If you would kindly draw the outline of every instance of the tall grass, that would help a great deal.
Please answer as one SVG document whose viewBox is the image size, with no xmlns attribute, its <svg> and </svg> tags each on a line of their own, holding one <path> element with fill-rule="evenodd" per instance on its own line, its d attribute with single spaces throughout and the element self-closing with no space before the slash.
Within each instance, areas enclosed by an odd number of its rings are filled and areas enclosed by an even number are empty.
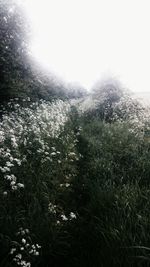
<svg viewBox="0 0 150 267">
<path fill-rule="evenodd" d="M 1 248 L 0 253 L 0 266 L 8 267 L 21 265 L 25 267 L 34 266 L 98 267 L 103 266 L 149 266 L 150 262 L 149 250 L 150 244 L 150 217 L 149 213 L 150 205 L 150 155 L 149 130 L 149 119 L 144 110 L 132 108 L 132 116 L 124 112 L 126 108 L 123 100 L 115 106 L 110 120 L 102 119 L 97 116 L 94 120 L 92 114 L 78 114 L 78 111 L 67 102 L 57 101 L 51 103 L 43 101 L 36 103 L 32 103 L 28 100 L 23 102 L 21 106 L 17 101 L 8 103 L 7 111 L 3 111 L 3 116 L 0 126 L 0 241 Z"/>
</svg>

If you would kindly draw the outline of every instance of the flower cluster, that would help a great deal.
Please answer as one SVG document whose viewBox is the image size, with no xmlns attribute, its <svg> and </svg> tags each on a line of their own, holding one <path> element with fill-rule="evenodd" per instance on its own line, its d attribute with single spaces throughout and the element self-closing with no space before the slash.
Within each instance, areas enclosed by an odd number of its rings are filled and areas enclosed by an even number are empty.
<svg viewBox="0 0 150 267">
<path fill-rule="evenodd" d="M 48 206 L 48 210 L 50 214 L 54 215 L 56 218 L 56 225 L 60 225 L 62 223 L 63 225 L 63 222 L 75 220 L 73 219 L 77 219 L 77 215 L 73 212 L 70 212 L 67 216 L 65 213 L 62 208 L 63 207 L 57 206 L 59 205 L 55 205 L 50 202 Z"/>
<path fill-rule="evenodd" d="M 60 217 L 62 221 L 71 221 L 75 219 L 77 219 L 77 217 L 75 213 L 74 212 L 70 212 L 68 216 L 64 215 L 66 214 L 61 214 Z"/>
<path fill-rule="evenodd" d="M 111 91 L 103 90 L 99 95 L 95 94 L 87 96 L 86 98 L 81 100 L 74 103 L 78 109 L 81 114 L 97 114 L 101 114 L 102 118 L 101 119 L 105 121 L 106 120 L 114 122 L 115 121 L 120 122 L 118 123 L 127 122 L 129 125 L 130 131 L 136 134 L 140 138 L 144 137 L 146 132 L 150 132 L 150 125 L 149 121 L 150 113 L 150 108 L 145 103 L 141 101 L 129 92 L 123 91 L 115 91 L 113 95 Z"/>
<path fill-rule="evenodd" d="M 125 94 L 120 100 L 120 101 L 114 104 L 113 111 L 113 119 L 121 122 L 126 121 L 129 123 L 130 127 L 130 131 L 133 132 L 141 138 L 142 138 L 145 136 L 145 132 L 150 130 L 149 115 L 150 117 L 150 109 L 145 104 L 141 102 L 129 95 Z"/>
<path fill-rule="evenodd" d="M 71 207 L 67 210 L 67 200 L 64 196 L 67 192 L 68 196 L 73 191 L 73 182 L 78 173 L 76 161 L 78 161 L 81 155 L 77 151 L 78 134 L 80 134 L 81 128 L 74 129 L 71 119 L 71 107 L 69 103 L 58 100 L 52 103 L 43 101 L 39 103 L 33 103 L 26 107 L 22 107 L 16 103 L 12 107 L 12 111 L 4 113 L 0 126 L 0 174 L 1 178 L 0 183 L 0 194 L 3 201 L 7 200 L 6 208 L 17 204 L 15 216 L 17 217 L 16 221 L 20 223 L 20 215 L 23 209 L 29 215 L 28 206 L 34 207 L 37 213 L 42 211 L 41 206 L 47 215 L 51 225 L 55 228 L 59 225 L 63 228 L 67 221 L 71 223 L 77 216 Z M 10 253 L 14 262 L 18 265 L 25 267 L 31 267 L 32 258 L 39 255 L 40 245 L 32 243 L 29 230 L 21 227 L 14 239 L 18 241 L 13 241 Z M 29 229 L 32 230 L 32 222 Z M 33 203 L 36 199 L 38 204 Z M 12 104 L 9 102 L 10 110 Z M 27 220 L 25 216 L 24 223 Z M 32 207 L 30 211 L 32 215 Z M 64 203 L 62 200 L 64 197 Z"/>
<path fill-rule="evenodd" d="M 22 226 L 16 234 L 17 238 L 18 236 L 19 241 L 13 241 L 12 244 L 13 244 L 10 251 L 10 255 L 12 255 L 13 259 L 13 260 L 18 266 L 29 267 L 31 266 L 31 257 L 34 256 L 39 256 L 39 251 L 41 247 L 40 245 L 36 244 L 32 244 L 30 233 L 29 229 L 23 229 Z"/>
<path fill-rule="evenodd" d="M 19 182 L 17 182 L 17 178 L 15 174 L 14 175 L 13 170 L 21 166 L 22 165 L 22 161 L 24 161 L 24 160 L 23 156 L 21 161 L 18 151 L 16 151 L 16 155 L 10 148 L 11 148 L 10 146 L 8 147 L 4 145 L 4 146 L 0 148 L 0 157 L 1 163 L 0 170 L 3 175 L 4 178 L 7 183 L 10 187 L 12 191 L 14 191 L 21 188 L 24 188 L 24 184 Z"/>
<path fill-rule="evenodd" d="M 7 182 L 7 187 L 9 185 L 12 191 L 15 191 L 21 188 L 24 188 L 24 183 L 20 181 L 20 177 L 18 177 L 18 169 L 21 169 L 23 164 L 26 163 L 28 155 L 39 154 L 42 164 L 43 162 L 56 160 L 59 165 L 61 162 L 61 152 L 57 150 L 53 145 L 52 148 L 49 144 L 49 139 L 53 138 L 57 139 L 62 131 L 68 119 L 68 115 L 70 110 L 70 103 L 59 100 L 58 101 L 51 103 L 44 101 L 39 102 L 41 103 L 33 103 L 28 107 L 21 107 L 19 104 L 15 103 L 13 107 L 13 111 L 9 113 L 4 113 L 2 120 L 0 123 L 0 171 L 4 178 Z M 9 106 L 13 105 L 13 101 L 8 103 Z M 3 191 L 7 193 L 7 190 Z"/>
</svg>

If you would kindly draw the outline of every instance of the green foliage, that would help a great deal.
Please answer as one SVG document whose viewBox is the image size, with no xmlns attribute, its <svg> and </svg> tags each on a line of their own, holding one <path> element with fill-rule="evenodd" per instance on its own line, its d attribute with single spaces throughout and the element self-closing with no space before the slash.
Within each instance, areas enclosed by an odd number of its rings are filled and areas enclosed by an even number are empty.
<svg viewBox="0 0 150 267">
<path fill-rule="evenodd" d="M 124 91 L 121 86 L 119 82 L 114 80 L 110 81 L 109 80 L 107 81 L 103 81 L 105 82 L 96 85 L 92 92 L 92 99 L 94 103 L 95 101 L 95 108 L 91 109 L 87 114 L 91 119 L 91 117 L 93 118 L 97 117 L 102 120 L 109 121 L 113 118 L 114 108 L 114 107 L 120 100 L 123 96 L 124 95 Z"/>
<path fill-rule="evenodd" d="M 0 88 L 0 102 L 7 105 L 1 109 L 2 117 L 0 124 L 0 261 L 1 267 L 11 267 L 21 265 L 25 267 L 62 266 L 68 267 L 131 266 L 150 266 L 150 217 L 149 213 L 150 205 L 150 131 L 149 110 L 147 110 L 123 91 L 118 83 L 113 83 L 104 84 L 96 89 L 88 99 L 94 108 L 88 107 L 86 111 L 81 113 L 85 93 L 83 88 L 77 85 L 66 86 L 53 76 L 38 69 L 33 62 L 27 59 L 28 43 L 28 26 L 21 10 L 12 0 L 0 1 L 0 36 L 2 41 L 0 45 L 0 65 L 1 69 Z M 69 101 L 62 101 L 57 99 L 68 99 L 82 97 L 70 105 Z M 49 102 L 40 99 L 50 100 Z"/>
<path fill-rule="evenodd" d="M 115 122 L 111 124 L 96 120 L 88 123 L 83 123 L 83 129 L 81 137 L 81 143 L 83 139 L 85 144 L 86 141 L 86 149 L 85 153 L 82 164 L 83 168 L 85 167 L 85 175 L 87 176 L 86 172 L 88 167 L 88 174 L 91 179 L 101 180 L 102 183 L 106 183 L 106 181 L 112 183 L 129 182 L 136 181 L 149 184 L 149 167 L 150 169 L 149 161 L 145 160 L 150 157 L 150 150 L 149 143 L 145 143 L 145 139 L 139 137 L 139 135 L 135 135 L 135 132 L 130 129 L 132 129 L 130 124 L 126 122 Z M 81 150 L 85 151 L 85 148 L 81 148 Z"/>
<path fill-rule="evenodd" d="M 121 186 L 108 186 L 104 188 L 101 184 L 97 182 L 92 183 L 88 182 L 88 191 L 89 197 L 86 205 L 81 209 L 79 214 L 80 220 L 75 233 L 74 238 L 75 245 L 73 250 L 79 263 L 72 266 L 141 266 L 149 266 L 149 253 L 146 247 L 149 247 L 150 236 L 149 235 L 149 214 L 148 210 L 150 205 L 149 196 L 150 188 L 144 187 L 140 188 L 139 185 L 129 183 Z"/>
<path fill-rule="evenodd" d="M 78 159 L 78 154 L 76 150 L 76 136 L 68 113 L 70 108 L 69 103 L 58 102 L 52 104 L 44 102 L 31 104 L 30 107 L 24 108 L 15 103 L 15 111 L 9 114 L 3 115 L 3 121 L 1 124 L 1 140 L 0 155 L 1 166 L 0 170 L 1 174 L 0 187 L 0 205 L 1 211 L 0 220 L 0 224 L 2 240 L 1 241 L 4 248 L 1 252 L 1 267 L 4 262 L 21 254 L 24 260 L 31 262 L 37 266 L 39 259 L 35 261 L 33 252 L 31 253 L 32 249 L 28 249 L 35 244 L 42 246 L 42 260 L 41 267 L 48 259 L 52 262 L 56 255 L 60 254 L 64 257 L 68 249 L 67 239 L 69 234 L 66 228 L 76 216 L 73 211 L 74 206 L 71 200 L 72 188 L 72 183 L 77 174 L 76 163 Z M 23 233 L 25 228 L 30 232 L 28 237 Z M 11 248 L 16 250 L 11 256 Z M 19 235 L 18 233 L 19 229 L 23 229 Z M 27 242 L 22 244 L 22 238 Z M 20 249 L 23 245 L 23 251 Z"/>
<path fill-rule="evenodd" d="M 149 172 L 150 166 L 149 160 L 150 156 L 150 146 L 147 131 L 143 133 L 143 126 L 137 129 L 136 125 L 132 123 L 130 119 L 122 121 L 119 120 L 109 123 L 98 118 L 90 121 L 83 115 L 80 120 L 80 125 L 82 129 L 79 139 L 79 152 L 83 154 L 78 165 L 80 176 L 76 193 L 80 192 L 80 198 L 76 197 L 78 204 L 80 203 L 78 211 L 80 220 L 78 220 L 79 224 L 75 233 L 80 235 L 78 239 L 74 238 L 76 255 L 78 263 L 72 266 L 149 266 L 150 257 L 149 256 L 149 245 L 150 241 L 149 230 L 149 208 L 150 176 Z M 135 122 L 140 126 L 141 120 Z M 133 113 L 127 115 L 128 119 Z"/>
<path fill-rule="evenodd" d="M 84 94 L 84 89 L 76 86 L 70 86 L 70 90 L 68 90 L 68 86 L 64 84 L 64 82 L 59 80 L 51 73 L 45 70 L 40 69 L 36 64 L 29 56 L 29 46 L 31 37 L 31 33 L 30 24 L 25 13 L 21 4 L 19 5 L 16 0 L 5 0 L 7 1 L 0 0 L 0 41 L 1 39 L 0 48 L 0 67 L 1 71 L 0 80 L 0 104 L 5 104 L 11 99 L 17 98 L 22 99 L 29 97 L 33 101 L 37 101 L 43 99 L 52 101 L 54 99 L 61 98 L 59 99 L 75 98 L 80 96 Z"/>
<path fill-rule="evenodd" d="M 150 258 L 149 254 L 150 234 L 149 222 L 150 196 L 149 170 L 150 146 L 148 137 L 149 129 L 147 123 L 144 128 L 139 117 L 138 126 L 127 115 L 128 119 L 108 122 L 97 118 L 88 122 L 85 114 L 79 115 L 76 106 L 71 106 L 68 102 L 58 101 L 52 103 L 44 101 L 32 103 L 24 101 L 21 106 L 15 101 L 8 103 L 7 113 L 5 110 L 0 127 L 0 159 L 1 165 L 0 170 L 1 174 L 0 185 L 0 207 L 1 211 L 0 220 L 0 243 L 2 248 L 0 252 L 0 266 L 17 266 L 20 262 L 24 266 L 71 266 L 75 267 L 80 266 L 90 267 L 105 266 L 149 266 Z"/>
<path fill-rule="evenodd" d="M 1 77 L 0 79 L 1 83 L 0 94 L 0 98 L 2 103 L 12 97 L 21 94 L 22 79 L 25 78 L 29 71 L 29 69 L 26 63 L 25 58 L 26 54 L 27 54 L 28 26 L 25 20 L 23 13 L 16 3 L 12 0 L 5 1 L 0 1 L 0 37 L 1 41 L 0 48 L 0 59 Z"/>
</svg>

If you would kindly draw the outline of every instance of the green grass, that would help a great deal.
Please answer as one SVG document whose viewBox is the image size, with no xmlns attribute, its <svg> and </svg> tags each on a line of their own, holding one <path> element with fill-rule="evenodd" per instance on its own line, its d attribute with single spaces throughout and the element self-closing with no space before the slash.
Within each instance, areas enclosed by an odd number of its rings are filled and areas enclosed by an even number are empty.
<svg viewBox="0 0 150 267">
<path fill-rule="evenodd" d="M 140 129 L 135 127 L 130 121 L 117 121 L 109 123 L 100 119 L 88 120 L 83 116 L 79 116 L 75 108 L 71 108 L 69 104 L 61 101 L 51 103 L 43 102 L 31 105 L 27 107 L 15 106 L 12 112 L 4 116 L 0 126 L 1 137 L 0 142 L 0 160 L 1 164 L 0 175 L 0 266 L 13 267 L 22 262 L 22 266 L 54 266 L 76 267 L 123 266 L 150 266 L 150 217 L 149 213 L 150 207 L 150 145 L 149 140 Z"/>
</svg>

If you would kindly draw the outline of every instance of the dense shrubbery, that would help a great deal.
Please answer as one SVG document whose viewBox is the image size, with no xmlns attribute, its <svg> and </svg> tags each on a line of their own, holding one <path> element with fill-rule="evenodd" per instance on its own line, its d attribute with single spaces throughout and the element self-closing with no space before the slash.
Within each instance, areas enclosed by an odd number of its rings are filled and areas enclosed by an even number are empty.
<svg viewBox="0 0 150 267">
<path fill-rule="evenodd" d="M 31 53 L 29 47 L 31 36 L 31 24 L 28 20 L 23 8 L 24 1 L 8 0 L 1 0 L 0 3 L 0 66 L 1 73 L 0 78 L 0 104 L 6 104 L 10 99 L 19 98 L 22 102 L 22 99 L 29 97 L 34 102 L 42 99 L 51 101 L 58 98 L 64 100 L 70 98 L 75 98 L 83 95 L 85 91 L 81 86 L 75 85 L 68 85 L 64 82 L 60 80 L 51 73 L 47 71 L 40 68 L 31 57 Z"/>
<path fill-rule="evenodd" d="M 66 225 L 72 224 L 77 215 L 73 209 L 71 198 L 72 182 L 77 175 L 76 162 L 79 158 L 76 148 L 78 129 L 75 135 L 69 118 L 70 104 L 60 101 L 50 104 L 42 101 L 41 103 L 35 103 L 26 108 L 23 108 L 17 104 L 10 103 L 13 107 L 12 113 L 3 115 L 3 119 L 0 126 L 0 142 L 1 146 L 0 151 L 1 171 L 0 192 L 0 198 L 1 214 L 0 218 L 1 240 L 3 248 L 1 251 L 1 266 L 13 266 L 7 262 L 12 259 L 23 264 L 23 266 L 30 266 L 29 262 L 33 260 L 39 253 L 36 249 L 42 246 L 40 254 L 46 261 L 48 257 L 51 263 L 57 253 L 66 253 L 68 244 L 64 241 L 67 237 L 66 229 Z M 35 244 L 35 251 L 32 247 L 34 243 L 39 243 L 37 248 Z M 47 263 L 41 263 L 42 267 Z M 38 259 L 34 266 L 37 266 Z"/>
<path fill-rule="evenodd" d="M 27 59 L 28 49 L 29 29 L 22 12 L 14 0 L 0 1 L 0 36 L 2 41 L 0 45 L 0 65 L 1 69 L 0 86 L 0 114 L 1 118 L 0 129 L 0 266 L 4 267 L 23 266 L 56 267 L 63 266 L 67 267 L 132 266 L 150 266 L 150 217 L 149 213 L 150 205 L 150 112 L 123 90 L 118 82 L 98 84 L 93 93 L 87 95 L 83 88 L 78 85 L 66 85 L 49 74 L 39 70 L 31 60 Z M 78 97 L 78 100 L 68 101 L 64 100 Z"/>
<path fill-rule="evenodd" d="M 139 105 L 134 105 L 134 101 L 125 102 L 123 96 L 115 106 L 110 121 L 96 117 L 93 121 L 93 113 L 82 113 L 78 113 L 77 109 L 70 104 L 59 100 L 51 103 L 44 101 L 29 104 L 29 99 L 20 106 L 16 101 L 9 102 L 7 111 L 3 111 L 3 116 L 0 126 L 0 171 L 1 175 L 0 186 L 0 206 L 1 210 L 0 221 L 0 227 L 1 231 L 0 238 L 1 249 L 0 254 L 0 266 L 15 266 L 19 265 L 26 266 L 83 266 L 87 267 L 108 266 L 149 266 L 150 257 L 149 256 L 150 236 L 149 231 L 150 186 L 149 179 L 150 159 L 149 126 L 148 111 Z"/>
</svg>

